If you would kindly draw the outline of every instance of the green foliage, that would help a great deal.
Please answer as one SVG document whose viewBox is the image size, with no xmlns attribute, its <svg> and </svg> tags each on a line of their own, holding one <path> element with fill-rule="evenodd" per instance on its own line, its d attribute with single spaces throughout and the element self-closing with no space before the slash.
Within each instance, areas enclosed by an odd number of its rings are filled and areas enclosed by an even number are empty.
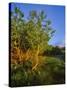
<svg viewBox="0 0 67 90">
<path fill-rule="evenodd" d="M 32 71 L 32 68 L 30 68 L 32 65 L 31 61 L 26 62 L 28 63 L 22 64 L 17 65 L 17 68 L 16 69 L 12 68 L 11 70 L 13 70 L 12 74 L 11 75 L 11 86 L 15 87 L 18 86 L 27 86 L 38 85 L 42 85 L 57 84 L 64 84 L 65 82 L 65 66 L 64 68 L 65 64 L 64 66 L 64 61 L 62 61 L 56 58 L 52 57 L 46 57 L 46 60 L 43 56 L 42 61 L 43 59 L 43 63 L 39 64 L 38 68 L 36 70 Z"/>
<path fill-rule="evenodd" d="M 51 21 L 47 20 L 46 22 L 45 18 L 46 20 L 46 13 L 45 15 L 43 11 L 42 11 L 39 13 L 38 13 L 35 11 L 34 10 L 30 11 L 29 15 L 29 19 L 27 20 L 24 19 L 24 15 L 19 8 L 15 7 L 15 9 L 12 15 L 11 22 L 11 34 L 12 32 L 11 37 L 13 47 L 14 45 L 22 49 L 23 50 L 27 51 L 29 49 L 34 49 L 38 50 L 38 45 L 39 47 L 39 52 L 43 52 L 48 46 L 48 42 L 51 37 L 51 35 L 50 35 L 54 30 L 51 29 L 53 28 L 50 28 Z M 45 27 L 43 27 L 42 23 L 46 24 L 45 25 Z"/>
<path fill-rule="evenodd" d="M 43 53 L 45 51 L 49 51 L 51 52 L 53 48 L 53 47 L 48 45 L 48 41 L 50 40 L 53 35 L 54 31 L 51 26 L 51 21 L 49 20 L 47 20 L 47 18 L 43 11 L 42 11 L 38 13 L 37 12 L 32 10 L 33 11 L 30 11 L 28 19 L 26 19 L 24 18 L 24 14 L 19 8 L 15 7 L 14 11 L 12 12 L 11 21 L 11 49 L 17 47 L 15 48 L 19 48 L 22 51 L 26 51 L 23 53 L 25 54 L 29 54 L 29 53 L 24 53 L 26 52 L 29 50 L 30 51 L 33 53 L 33 51 L 36 51 L 35 55 L 30 53 L 32 55 L 34 59 L 33 60 L 38 59 L 39 55 L 39 53 Z M 40 60 L 42 63 L 37 62 L 39 63 L 38 64 L 36 70 L 32 70 L 32 60 L 29 60 L 27 58 L 27 61 L 23 60 L 22 62 L 18 64 L 18 63 L 15 64 L 11 63 L 11 85 L 12 87 L 21 86 L 25 86 L 38 85 L 42 85 L 57 84 L 61 84 L 65 83 L 65 75 L 64 71 L 65 73 L 64 61 L 60 60 L 58 59 L 60 58 L 52 57 L 47 57 L 42 56 L 40 59 Z M 21 55 L 20 53 L 19 55 Z"/>
<path fill-rule="evenodd" d="M 11 46 L 12 48 L 16 47 L 20 47 L 20 36 L 23 29 L 22 25 L 23 27 L 24 23 L 23 17 L 24 17 L 23 11 L 22 13 L 19 8 L 15 7 L 14 11 L 12 12 L 11 19 Z"/>
</svg>

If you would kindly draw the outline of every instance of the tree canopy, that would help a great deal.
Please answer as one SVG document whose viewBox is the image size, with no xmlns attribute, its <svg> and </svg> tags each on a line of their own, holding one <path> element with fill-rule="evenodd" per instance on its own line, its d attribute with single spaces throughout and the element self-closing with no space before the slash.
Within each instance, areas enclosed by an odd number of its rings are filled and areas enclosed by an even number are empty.
<svg viewBox="0 0 67 90">
<path fill-rule="evenodd" d="M 44 51 L 47 47 L 48 46 L 48 42 L 52 36 L 54 32 L 54 31 L 51 27 L 51 21 L 49 20 L 47 20 L 47 18 L 46 14 L 42 11 L 40 13 L 36 13 L 38 12 L 33 10 L 29 12 L 29 16 L 27 21 L 26 19 L 25 21 L 24 14 L 22 11 L 21 12 L 19 8 L 15 7 L 14 11 L 12 12 L 11 21 L 11 38 L 12 42 L 15 46 L 17 45 L 17 47 L 21 48 L 22 50 L 27 51 L 29 49 L 33 50 L 32 49 L 38 50 L 39 47 L 39 52 L 40 52 Z M 16 44 L 20 44 L 18 45 Z"/>
</svg>

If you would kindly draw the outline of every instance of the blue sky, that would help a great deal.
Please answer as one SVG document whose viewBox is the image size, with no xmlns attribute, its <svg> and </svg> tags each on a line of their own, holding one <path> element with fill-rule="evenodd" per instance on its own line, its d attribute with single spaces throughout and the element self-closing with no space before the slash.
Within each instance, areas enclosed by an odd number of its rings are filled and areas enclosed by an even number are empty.
<svg viewBox="0 0 67 90">
<path fill-rule="evenodd" d="M 11 7 L 12 9 L 12 11 L 15 5 L 20 8 L 20 10 L 24 12 L 25 18 L 27 18 L 29 14 L 30 11 L 33 10 L 37 10 L 35 11 L 39 12 L 43 10 L 47 15 L 47 19 L 51 20 L 52 24 L 51 25 L 54 30 L 56 30 L 54 34 L 54 35 L 49 42 L 50 45 L 59 46 L 65 46 L 65 6 L 59 6 L 53 5 L 49 5 L 35 4 L 31 4 L 17 3 L 13 3 Z"/>
</svg>

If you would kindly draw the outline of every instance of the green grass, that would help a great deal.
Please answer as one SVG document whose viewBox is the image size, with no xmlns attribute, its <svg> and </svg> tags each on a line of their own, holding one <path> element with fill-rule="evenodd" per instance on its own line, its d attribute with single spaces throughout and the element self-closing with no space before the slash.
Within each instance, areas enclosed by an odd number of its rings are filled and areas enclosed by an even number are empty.
<svg viewBox="0 0 67 90">
<path fill-rule="evenodd" d="M 11 65 L 11 85 L 12 87 L 25 86 L 43 85 L 59 84 L 64 84 L 65 82 L 65 66 L 64 61 L 53 57 L 45 57 L 47 58 L 42 57 L 42 63 L 38 63 L 40 64 L 38 65 L 36 70 L 32 71 L 32 62 L 31 61 L 27 61 L 27 62 L 23 64 L 23 63 L 16 65 L 18 66 L 14 65 Z"/>
</svg>

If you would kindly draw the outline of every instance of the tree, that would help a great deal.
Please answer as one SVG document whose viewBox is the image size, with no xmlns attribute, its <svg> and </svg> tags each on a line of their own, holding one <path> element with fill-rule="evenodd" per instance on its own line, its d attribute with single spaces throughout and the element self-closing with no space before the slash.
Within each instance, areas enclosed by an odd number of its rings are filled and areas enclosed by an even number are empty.
<svg viewBox="0 0 67 90">
<path fill-rule="evenodd" d="M 50 24 L 52 23 L 48 20 L 47 20 L 46 16 L 42 10 L 40 13 L 38 13 L 35 11 L 30 11 L 29 15 L 28 20 L 25 20 L 24 15 L 16 6 L 15 8 L 15 12 L 13 12 L 13 15 L 11 21 L 12 22 L 11 27 L 12 25 L 11 31 L 12 29 L 11 33 L 12 31 L 11 38 L 13 47 L 12 45 L 13 48 L 15 44 L 15 47 L 19 49 L 21 51 L 17 51 L 19 52 L 19 57 L 21 58 L 17 58 L 21 60 L 19 61 L 23 60 L 22 56 L 23 57 L 26 57 L 23 59 L 26 59 L 27 60 L 31 58 L 31 56 L 33 60 L 32 61 L 36 62 L 36 64 L 34 68 L 38 65 L 38 57 L 39 53 L 45 52 L 43 51 L 46 50 L 49 45 L 48 46 L 48 42 L 52 36 L 54 32 L 55 31 L 51 28 Z"/>
<path fill-rule="evenodd" d="M 23 31 L 21 35 L 21 45 L 20 43 L 22 50 L 26 51 L 31 50 L 33 52 L 34 50 L 35 56 L 34 54 L 34 59 L 35 59 L 37 64 L 36 65 L 37 67 L 38 63 L 38 57 L 39 53 L 45 52 L 43 51 L 46 50 L 48 46 L 48 42 L 52 36 L 52 35 L 54 31 L 54 29 L 53 31 L 50 27 L 51 22 L 47 20 L 48 21 L 45 21 L 46 17 L 46 14 L 45 16 L 43 11 L 38 14 L 37 13 L 36 11 L 31 11 L 29 17 L 28 22 L 27 22 Z M 42 24 L 44 19 L 45 23 L 45 28 Z"/>
</svg>

